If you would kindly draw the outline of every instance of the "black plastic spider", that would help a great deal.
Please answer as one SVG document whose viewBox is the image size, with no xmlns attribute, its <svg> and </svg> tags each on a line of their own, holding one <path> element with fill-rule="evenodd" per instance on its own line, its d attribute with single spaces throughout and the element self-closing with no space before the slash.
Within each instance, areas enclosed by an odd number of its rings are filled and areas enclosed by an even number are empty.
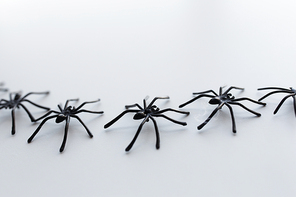
<svg viewBox="0 0 296 197">
<path fill-rule="evenodd" d="M 80 109 L 86 104 L 98 102 L 101 100 L 99 99 L 94 101 L 90 101 L 82 103 L 81 105 L 76 108 L 73 106 L 68 106 L 69 101 L 77 101 L 80 99 L 70 99 L 66 101 L 64 108 L 63 109 L 61 105 L 57 105 L 60 111 L 51 110 L 41 117 L 35 120 L 37 121 L 42 119 L 45 118 L 40 124 L 33 134 L 32 134 L 28 140 L 28 143 L 30 143 L 46 121 L 50 119 L 56 118 L 55 122 L 58 123 L 62 123 L 60 122 L 66 121 L 66 122 L 63 141 L 59 151 L 61 152 L 64 150 L 67 138 L 68 131 L 70 120 L 71 117 L 76 118 L 83 126 L 86 130 L 91 139 L 93 137 L 92 133 L 90 131 L 84 123 L 84 122 L 76 115 L 82 112 L 101 114 L 105 112 L 101 111 L 91 111 L 83 109 Z M 53 115 L 48 117 L 46 117 L 52 113 L 56 113 L 58 115 Z"/>
<path fill-rule="evenodd" d="M 171 111 L 184 114 L 189 114 L 189 112 L 180 111 L 173 109 L 169 108 L 161 110 L 155 105 L 153 105 L 156 100 L 159 99 L 169 99 L 169 97 L 156 97 L 152 100 L 148 106 L 146 105 L 146 101 L 148 98 L 147 96 L 144 100 L 143 98 L 143 103 L 144 107 L 142 108 L 139 104 L 127 105 L 124 107 L 128 110 L 126 110 L 120 114 L 104 126 L 104 128 L 108 128 L 118 120 L 124 115 L 127 113 L 131 112 L 136 113 L 133 118 L 135 120 L 143 119 L 143 120 L 139 126 L 137 131 L 134 137 L 131 142 L 124 151 L 129 151 L 132 147 L 136 140 L 144 124 L 149 121 L 150 118 L 153 121 L 155 129 L 156 135 L 156 149 L 159 149 L 160 145 L 160 141 L 158 127 L 156 122 L 154 118 L 152 117 L 162 117 L 173 122 L 184 126 L 188 124 L 185 122 L 181 122 L 168 117 L 167 116 L 162 114 L 163 113 L 169 111 Z M 128 108 L 133 108 L 131 107 L 137 107 L 140 109 L 130 109 Z"/>
<path fill-rule="evenodd" d="M 236 98 L 229 93 L 230 89 L 234 89 L 245 90 L 242 88 L 230 86 L 232 87 L 228 88 L 225 92 L 221 92 L 223 87 L 220 87 L 219 91 L 219 95 L 215 92 L 212 90 L 205 91 L 196 93 L 192 93 L 195 95 L 199 95 L 185 103 L 180 105 L 179 107 L 181 108 L 194 101 L 202 97 L 207 97 L 211 98 L 209 102 L 210 104 L 214 105 L 218 105 L 206 120 L 196 128 L 199 130 L 202 129 L 211 119 L 217 112 L 219 110 L 225 105 L 229 108 L 231 116 L 232 122 L 232 129 L 233 133 L 236 133 L 236 128 L 234 116 L 232 108 L 230 105 L 237 105 L 254 114 L 259 117 L 261 114 L 254 111 L 248 108 L 242 104 L 236 101 L 238 101 L 247 100 L 252 102 L 258 104 L 265 106 L 267 104 L 265 103 L 259 102 L 251 99 L 243 97 L 244 98 Z M 212 93 L 215 95 L 210 95 L 205 93 Z"/>
<path fill-rule="evenodd" d="M 296 90 L 291 87 L 290 88 L 290 89 L 283 88 L 277 87 L 266 87 L 264 88 L 258 88 L 258 90 L 275 90 L 269 93 L 268 93 L 259 99 L 259 101 L 260 101 L 273 94 L 278 93 L 288 93 L 288 95 L 283 98 L 280 102 L 276 108 L 274 112 L 274 114 L 276 114 L 284 102 L 290 97 L 294 98 L 293 99 L 294 109 L 295 117 L 296 115 L 296 101 L 295 97 L 296 93 Z"/>
<path fill-rule="evenodd" d="M 32 94 L 49 94 L 49 92 L 31 92 L 22 97 L 21 94 L 21 92 L 16 92 L 14 93 L 10 93 L 9 96 L 9 100 L 3 99 L 0 100 L 0 110 L 3 109 L 11 109 L 12 123 L 12 130 L 11 132 L 13 136 L 15 133 L 15 112 L 14 112 L 16 108 L 20 108 L 20 106 L 25 110 L 32 122 L 33 122 L 37 121 L 35 119 L 30 112 L 22 103 L 23 102 L 28 102 L 37 107 L 47 110 L 51 109 L 50 108 L 39 105 L 25 98 Z"/>
</svg>

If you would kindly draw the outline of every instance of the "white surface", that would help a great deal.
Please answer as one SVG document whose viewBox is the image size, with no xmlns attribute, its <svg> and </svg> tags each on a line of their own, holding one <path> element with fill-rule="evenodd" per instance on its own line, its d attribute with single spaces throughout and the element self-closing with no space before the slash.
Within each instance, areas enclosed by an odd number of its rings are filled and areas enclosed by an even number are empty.
<svg viewBox="0 0 296 197">
<path fill-rule="evenodd" d="M 132 114 L 126 115 L 107 130 L 102 126 L 123 111 L 126 104 L 141 103 L 144 97 L 149 94 L 151 99 L 156 96 L 170 96 L 170 101 L 156 101 L 160 108 L 175 107 L 192 98 L 192 92 L 214 89 L 216 92 L 221 85 L 233 85 L 246 88 L 244 92 L 232 91 L 237 97 L 245 96 L 258 99 L 268 91 L 258 93 L 257 88 L 268 86 L 295 87 L 296 1 L 270 1 L 259 0 L 237 1 L 180 1 L 176 0 L 144 1 L 39 1 L 1 0 L 0 5 L 0 51 L 1 79 L 11 91 L 51 91 L 50 96 L 31 96 L 31 100 L 56 109 L 57 104 L 64 103 L 66 99 L 79 97 L 81 102 L 101 98 L 100 104 L 87 105 L 85 109 L 106 111 L 104 115 L 82 114 L 82 118 L 95 136 L 91 140 L 77 120 L 72 120 L 66 148 L 62 155 L 58 152 L 63 136 L 64 124 L 55 124 L 53 120 L 47 122 L 31 144 L 25 142 L 38 126 L 30 123 L 24 111 L 18 110 L 16 117 L 17 134 L 10 136 L 11 120 L 9 111 L 1 110 L 0 155 L 0 196 L 211 196 L 296 196 L 296 122 L 292 106 L 292 99 L 288 99 L 276 116 L 271 114 L 284 94 L 275 95 L 265 100 L 269 105 L 263 108 L 252 103 L 244 102 L 249 107 L 263 114 L 258 118 L 234 105 L 238 133 L 234 137 L 231 132 L 231 121 L 228 109 L 224 107 L 200 133 L 195 127 L 205 120 L 215 107 L 207 104 L 208 98 L 201 99 L 183 109 L 191 111 L 191 115 L 187 117 L 170 112 L 170 116 L 189 123 L 185 128 L 160 118 L 156 119 L 160 128 L 161 146 L 159 150 L 155 150 L 155 132 L 151 121 L 145 125 L 132 150 L 127 154 L 124 150 L 133 137 L 140 122 L 132 120 Z M 44 112 L 28 105 L 37 117 Z M 9 94 L 1 93 L 1 97 L 7 98 Z"/>
</svg>

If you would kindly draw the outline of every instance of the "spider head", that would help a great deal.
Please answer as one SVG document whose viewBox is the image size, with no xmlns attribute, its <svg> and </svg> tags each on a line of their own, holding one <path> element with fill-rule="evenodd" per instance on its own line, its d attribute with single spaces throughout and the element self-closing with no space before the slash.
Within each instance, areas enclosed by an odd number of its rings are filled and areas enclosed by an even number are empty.
<svg viewBox="0 0 296 197">
<path fill-rule="evenodd" d="M 215 97 L 211 99 L 210 99 L 209 103 L 212 104 L 220 104 L 221 102 L 221 101 L 220 97 L 217 96 Z"/>
<path fill-rule="evenodd" d="M 55 122 L 57 123 L 59 123 L 63 122 L 66 118 L 67 117 L 63 114 L 59 114 L 56 119 Z"/>
</svg>

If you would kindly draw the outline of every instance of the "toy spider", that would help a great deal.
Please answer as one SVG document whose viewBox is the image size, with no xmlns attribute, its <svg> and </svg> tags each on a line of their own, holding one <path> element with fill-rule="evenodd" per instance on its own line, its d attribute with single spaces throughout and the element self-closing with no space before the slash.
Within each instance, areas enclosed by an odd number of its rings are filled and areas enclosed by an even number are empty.
<svg viewBox="0 0 296 197">
<path fill-rule="evenodd" d="M 33 122 L 37 121 L 35 119 L 30 112 L 22 103 L 23 102 L 28 102 L 37 107 L 47 110 L 51 109 L 37 104 L 27 99 L 26 99 L 29 95 L 34 94 L 49 94 L 49 92 L 31 92 L 22 97 L 20 92 L 16 92 L 14 93 L 10 93 L 9 96 L 10 99 L 9 100 L 3 99 L 0 100 L 0 110 L 4 108 L 5 109 L 11 109 L 12 123 L 12 130 L 11 132 L 13 136 L 15 133 L 15 112 L 14 112 L 16 108 L 20 108 L 20 106 L 25 110 L 32 122 Z"/>
<path fill-rule="evenodd" d="M 124 111 L 104 126 L 104 128 L 108 128 L 118 120 L 124 115 L 127 113 L 131 112 L 136 113 L 133 118 L 135 120 L 143 119 L 143 120 L 139 126 L 137 131 L 134 137 L 131 142 L 124 151 L 129 151 L 132 147 L 136 140 L 144 124 L 150 120 L 148 119 L 151 119 L 154 125 L 156 134 L 156 149 L 159 149 L 160 145 L 160 141 L 158 127 L 154 117 L 162 117 L 173 122 L 184 126 L 188 124 L 185 122 L 181 122 L 168 117 L 162 113 L 169 111 L 171 111 L 184 114 L 189 114 L 189 112 L 180 111 L 173 109 L 169 108 L 161 110 L 155 105 L 153 105 L 156 100 L 159 99 L 169 99 L 169 97 L 156 97 L 152 100 L 148 106 L 147 107 L 146 100 L 148 99 L 148 95 L 144 100 L 143 98 L 143 103 L 144 107 L 142 108 L 139 104 L 127 105 L 125 107 L 127 110 Z M 131 108 L 136 107 L 140 109 L 128 109 Z"/>
<path fill-rule="evenodd" d="M 198 130 L 202 129 L 211 119 L 217 112 L 219 110 L 225 105 L 229 108 L 231 116 L 232 122 L 232 129 L 233 133 L 236 133 L 236 128 L 234 116 L 233 111 L 231 105 L 237 105 L 254 114 L 259 117 L 261 114 L 254 111 L 248 108 L 242 104 L 237 101 L 247 100 L 252 102 L 258 104 L 265 106 L 267 104 L 265 103 L 259 102 L 251 99 L 243 97 L 244 98 L 236 98 L 228 92 L 232 89 L 236 89 L 243 90 L 243 88 L 235 87 L 231 86 L 231 87 L 226 90 L 226 91 L 222 92 L 223 87 L 220 87 L 219 91 L 219 95 L 215 92 L 212 90 L 205 91 L 196 93 L 192 93 L 195 95 L 199 95 L 185 103 L 180 105 L 179 107 L 181 108 L 194 101 L 202 97 L 207 97 L 211 98 L 209 102 L 210 104 L 214 105 L 218 105 L 210 115 L 202 124 L 197 127 Z M 213 95 L 205 94 L 207 93 L 211 93 L 215 95 Z"/>
<path fill-rule="evenodd" d="M 275 90 L 273 91 L 268 93 L 259 99 L 259 101 L 260 101 L 273 94 L 278 93 L 288 93 L 288 95 L 283 98 L 280 102 L 276 108 L 274 112 L 274 114 L 276 114 L 284 102 L 290 97 L 294 98 L 293 99 L 294 109 L 295 117 L 296 115 L 296 101 L 295 97 L 296 93 L 296 90 L 291 87 L 290 88 L 290 89 L 275 87 L 267 87 L 263 88 L 258 88 L 258 90 Z"/>
<path fill-rule="evenodd" d="M 61 152 L 64 150 L 67 138 L 68 131 L 70 120 L 71 117 L 76 118 L 83 126 L 86 130 L 90 138 L 94 137 L 93 136 L 89 129 L 87 127 L 84 123 L 77 115 L 78 114 L 83 112 L 99 114 L 105 113 L 102 111 L 91 111 L 83 109 L 80 109 L 86 104 L 98 102 L 101 100 L 99 99 L 94 101 L 90 101 L 82 103 L 81 105 L 76 108 L 73 106 L 68 106 L 69 101 L 77 101 L 80 99 L 70 99 L 66 101 L 64 108 L 63 109 L 61 105 L 57 105 L 60 111 L 51 110 L 41 117 L 35 120 L 37 121 L 42 119 L 45 118 L 40 124 L 38 127 L 28 140 L 28 143 L 30 143 L 46 121 L 50 119 L 56 118 L 55 122 L 58 123 L 62 123 L 60 122 L 66 121 L 66 122 L 63 141 L 59 151 Z M 48 117 L 46 117 L 52 113 L 54 113 L 57 115 L 53 115 Z"/>
</svg>

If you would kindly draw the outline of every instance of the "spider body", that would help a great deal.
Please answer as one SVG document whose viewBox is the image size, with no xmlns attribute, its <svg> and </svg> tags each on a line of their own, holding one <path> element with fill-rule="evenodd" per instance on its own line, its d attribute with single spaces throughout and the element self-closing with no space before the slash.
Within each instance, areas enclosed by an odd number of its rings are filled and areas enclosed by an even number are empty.
<svg viewBox="0 0 296 197">
<path fill-rule="evenodd" d="M 150 120 L 151 119 L 154 125 L 156 134 L 156 149 L 159 149 L 160 145 L 160 140 L 158 128 L 156 121 L 153 117 L 162 117 L 173 122 L 184 126 L 188 124 L 185 122 L 181 122 L 173 119 L 161 113 L 163 113 L 169 111 L 171 111 L 183 114 L 189 114 L 189 112 L 180 111 L 173 109 L 169 108 L 161 110 L 155 105 L 153 105 L 156 100 L 161 99 L 169 99 L 169 97 L 155 97 L 147 106 L 146 102 L 147 96 L 143 101 L 143 106 L 142 108 L 139 104 L 127 105 L 125 106 L 126 110 L 124 111 L 104 126 L 104 128 L 108 128 L 123 116 L 127 113 L 136 113 L 133 117 L 134 120 L 138 120 L 143 119 L 143 120 L 139 126 L 137 131 L 134 137 L 130 143 L 125 150 L 125 151 L 129 151 L 133 146 L 144 124 Z M 136 107 L 139 109 L 130 109 L 128 108 Z"/>
<path fill-rule="evenodd" d="M 284 102 L 290 97 L 292 97 L 293 101 L 294 111 L 296 117 L 296 100 L 295 95 L 296 97 L 296 91 L 295 89 L 291 87 L 288 89 L 289 88 L 272 87 L 266 87 L 264 88 L 258 88 L 258 90 L 273 90 L 262 97 L 258 100 L 260 101 L 273 94 L 280 93 L 287 93 L 288 95 L 283 98 L 280 102 L 276 108 L 274 112 L 274 114 L 276 114 Z"/>
<path fill-rule="evenodd" d="M 77 114 L 84 112 L 97 114 L 101 114 L 105 112 L 101 111 L 91 111 L 83 109 L 81 109 L 85 104 L 98 102 L 100 99 L 94 101 L 90 101 L 82 103 L 79 107 L 75 108 L 74 106 L 68 106 L 69 101 L 78 101 L 78 99 L 70 99 L 66 101 L 64 108 L 63 109 L 61 105 L 57 105 L 60 111 L 51 110 L 41 117 L 37 119 L 36 120 L 36 121 L 40 120 L 44 118 L 44 120 L 43 120 L 35 131 L 28 140 L 29 144 L 40 130 L 41 128 L 45 123 L 47 121 L 55 118 L 55 122 L 58 123 L 62 123 L 60 122 L 66 121 L 64 136 L 62 144 L 60 148 L 60 152 L 63 152 L 66 143 L 68 131 L 70 120 L 71 117 L 77 119 L 83 126 L 91 139 L 93 136 L 89 129 L 87 127 Z M 48 116 L 52 113 L 54 113 L 57 115 Z"/>
<path fill-rule="evenodd" d="M 267 104 L 257 101 L 253 100 L 249 98 L 243 97 L 245 98 L 236 98 L 230 93 L 229 93 L 231 89 L 236 89 L 243 90 L 243 88 L 242 88 L 231 86 L 231 87 L 226 90 L 227 91 L 222 91 L 223 87 L 220 87 L 219 92 L 219 94 L 212 90 L 204 91 L 205 92 L 192 93 L 197 96 L 185 103 L 180 105 L 179 107 L 181 108 L 185 106 L 202 97 L 208 97 L 210 98 L 209 103 L 213 105 L 218 105 L 206 120 L 196 128 L 199 130 L 202 129 L 212 118 L 225 104 L 229 109 L 231 115 L 232 123 L 232 129 L 233 133 L 236 133 L 236 128 L 234 116 L 233 111 L 231 105 L 237 105 L 259 117 L 261 114 L 254 111 L 248 108 L 242 104 L 237 101 L 247 100 L 252 102 L 258 104 L 265 106 Z M 209 94 L 207 93 L 212 93 L 213 95 Z"/>
<path fill-rule="evenodd" d="M 19 109 L 21 107 L 25 110 L 29 117 L 32 122 L 34 122 L 36 121 L 32 114 L 30 112 L 23 104 L 23 102 L 28 102 L 33 105 L 39 108 L 46 109 L 44 110 L 49 110 L 50 108 L 39 105 L 27 99 L 26 99 L 29 95 L 34 94 L 49 94 L 49 92 L 31 92 L 22 97 L 21 93 L 19 92 L 15 92 L 17 93 L 10 93 L 9 96 L 9 100 L 3 99 L 0 100 L 0 109 L 9 109 L 11 110 L 12 122 L 12 135 L 16 134 L 15 133 L 15 109 Z"/>
</svg>

